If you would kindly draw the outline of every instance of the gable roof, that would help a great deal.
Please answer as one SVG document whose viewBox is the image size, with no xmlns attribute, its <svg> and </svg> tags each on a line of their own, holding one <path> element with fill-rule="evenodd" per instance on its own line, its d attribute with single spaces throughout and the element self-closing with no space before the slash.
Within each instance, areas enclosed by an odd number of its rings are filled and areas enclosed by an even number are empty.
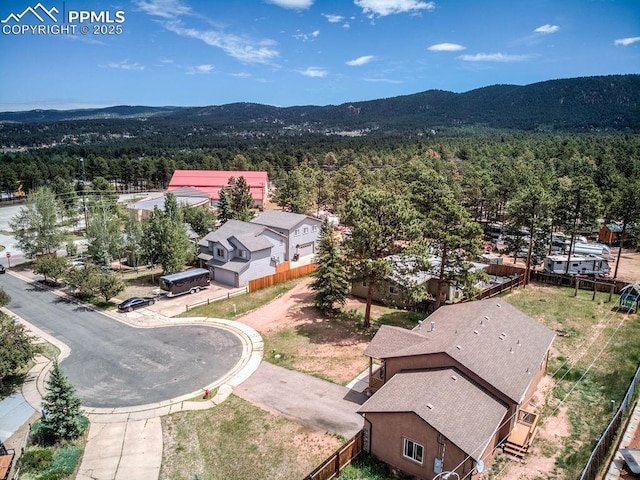
<svg viewBox="0 0 640 480">
<path fill-rule="evenodd" d="M 266 210 L 250 221 L 253 223 L 286 230 L 290 230 L 304 221 L 304 220 L 309 219 L 313 220 L 320 224 L 323 222 L 319 219 L 302 214 L 288 212 L 276 210 Z"/>
<path fill-rule="evenodd" d="M 175 170 L 169 184 L 169 192 L 181 187 L 192 187 L 206 193 L 213 200 L 219 200 L 219 190 L 227 185 L 231 177 L 238 178 L 242 175 L 250 188 L 250 192 L 254 201 L 264 201 L 268 182 L 268 173 L 265 171 L 227 171 L 205 170 Z"/>
<path fill-rule="evenodd" d="M 413 412 L 456 445 L 475 460 L 479 460 L 495 432 L 499 428 L 508 408 L 454 368 L 446 368 L 438 370 L 399 372 L 363 404 L 357 413 L 382 412 L 386 413 L 399 412 Z"/>
<path fill-rule="evenodd" d="M 444 353 L 477 375 L 516 403 L 521 403 L 535 373 L 545 359 L 554 337 L 555 333 L 503 300 L 487 299 L 483 300 L 444 306 L 438 309 L 420 325 L 411 331 L 397 327 L 382 326 L 365 351 L 365 355 L 382 359 Z"/>
<path fill-rule="evenodd" d="M 228 241 L 232 238 L 236 239 L 250 251 L 256 251 L 271 247 L 272 243 L 262 235 L 267 230 L 276 236 L 284 238 L 283 235 L 264 226 L 237 220 L 229 220 L 216 230 L 208 234 L 198 243 L 202 246 L 208 246 L 210 242 L 219 242 L 228 250 L 233 250 L 234 246 Z"/>
</svg>

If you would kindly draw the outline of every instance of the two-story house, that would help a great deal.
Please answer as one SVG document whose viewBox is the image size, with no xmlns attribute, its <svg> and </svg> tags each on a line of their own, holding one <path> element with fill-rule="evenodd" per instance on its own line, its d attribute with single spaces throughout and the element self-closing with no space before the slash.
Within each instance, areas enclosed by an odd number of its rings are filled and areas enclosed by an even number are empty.
<svg viewBox="0 0 640 480">
<path fill-rule="evenodd" d="M 251 220 L 251 223 L 262 225 L 270 228 L 286 237 L 286 251 L 284 260 L 289 261 L 295 261 L 301 257 L 315 254 L 319 240 L 322 221 L 316 218 L 302 214 L 273 210 L 266 210 L 255 218 Z"/>
<path fill-rule="evenodd" d="M 382 325 L 365 351 L 370 358 L 369 391 L 374 394 L 359 410 L 365 419 L 365 450 L 397 468 L 419 478 L 430 479 L 439 473 L 454 471 L 462 478 L 473 478 L 498 445 L 503 445 L 505 450 L 519 456 L 525 455 L 535 435 L 538 417 L 529 404 L 546 369 L 554 332 L 501 299 L 489 299 L 440 307 L 414 330 Z M 373 367 L 373 358 L 380 364 L 376 371 Z"/>
<path fill-rule="evenodd" d="M 201 267 L 209 269 L 213 281 L 236 287 L 245 286 L 251 280 L 276 273 L 277 265 L 284 261 L 286 253 L 286 237 L 277 231 L 262 225 L 234 220 L 229 220 L 218 229 L 208 234 L 198 242 L 199 252 L 198 258 Z"/>
</svg>

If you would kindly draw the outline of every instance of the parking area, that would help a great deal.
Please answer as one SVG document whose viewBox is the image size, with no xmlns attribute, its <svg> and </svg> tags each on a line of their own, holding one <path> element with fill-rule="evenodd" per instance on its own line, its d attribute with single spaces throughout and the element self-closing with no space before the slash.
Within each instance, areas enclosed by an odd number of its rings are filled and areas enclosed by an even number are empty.
<svg viewBox="0 0 640 480">
<path fill-rule="evenodd" d="M 172 317 L 187 311 L 188 307 L 227 297 L 235 293 L 243 291 L 245 288 L 236 288 L 214 282 L 212 282 L 209 287 L 204 289 L 197 293 L 189 293 L 169 298 L 163 294 L 155 296 L 156 302 L 152 305 L 144 308 L 167 317 Z M 134 315 L 134 312 L 125 315 Z"/>
</svg>

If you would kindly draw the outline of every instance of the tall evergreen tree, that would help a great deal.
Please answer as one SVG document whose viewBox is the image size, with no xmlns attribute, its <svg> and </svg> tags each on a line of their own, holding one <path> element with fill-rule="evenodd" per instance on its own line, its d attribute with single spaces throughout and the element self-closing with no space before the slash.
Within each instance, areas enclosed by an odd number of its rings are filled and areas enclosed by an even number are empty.
<svg viewBox="0 0 640 480">
<path fill-rule="evenodd" d="M 250 191 L 250 188 L 243 176 L 241 176 L 236 179 L 232 176 L 229 180 L 229 190 L 233 214 L 233 218 L 243 221 L 249 221 L 252 217 L 253 198 Z"/>
<path fill-rule="evenodd" d="M 391 273 L 391 266 L 386 257 L 400 252 L 402 241 L 413 239 L 418 232 L 417 213 L 405 198 L 393 192 L 377 188 L 367 187 L 354 193 L 346 205 L 344 223 L 351 228 L 351 235 L 346 244 L 347 254 L 352 272 L 352 277 L 364 280 L 368 287 L 364 320 L 364 327 L 369 328 L 374 288 Z"/>
<path fill-rule="evenodd" d="M 618 269 L 620 262 L 623 244 L 630 229 L 634 228 L 637 230 L 640 223 L 640 180 L 637 178 L 625 180 L 622 186 L 617 193 L 613 208 L 613 215 L 622 223 L 620 235 L 620 243 L 614 273 L 614 278 L 617 278 Z"/>
<path fill-rule="evenodd" d="M 218 217 L 221 223 L 224 223 L 229 220 L 234 218 L 234 215 L 231 198 L 229 191 L 229 187 L 227 186 L 222 188 L 219 192 L 218 211 Z"/>
<path fill-rule="evenodd" d="M 44 415 L 42 420 L 42 424 L 47 434 L 57 441 L 62 440 L 70 440 L 79 436 L 83 430 L 83 426 L 81 408 L 81 402 L 79 398 L 75 396 L 75 388 L 68 380 L 61 370 L 57 361 L 54 362 L 47 384 L 48 392 L 43 399 L 42 403 Z"/>
<path fill-rule="evenodd" d="M 342 256 L 339 242 L 335 235 L 331 224 L 326 219 L 321 227 L 319 246 L 317 254 L 318 258 L 318 265 L 316 270 L 313 274 L 315 278 L 311 285 L 311 289 L 315 292 L 314 305 L 323 312 L 330 313 L 334 311 L 336 304 L 340 307 L 344 306 L 350 290 L 351 284 L 348 272 Z"/>
</svg>

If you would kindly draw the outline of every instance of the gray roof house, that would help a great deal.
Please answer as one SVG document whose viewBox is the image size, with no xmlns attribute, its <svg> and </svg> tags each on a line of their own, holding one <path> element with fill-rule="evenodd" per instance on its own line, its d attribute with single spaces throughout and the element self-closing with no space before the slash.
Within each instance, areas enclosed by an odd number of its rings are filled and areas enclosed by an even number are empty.
<svg viewBox="0 0 640 480">
<path fill-rule="evenodd" d="M 285 236 L 265 226 L 236 220 L 229 220 L 216 230 L 208 234 L 198 242 L 199 252 L 198 257 L 201 268 L 208 268 L 211 273 L 212 280 L 235 287 L 245 286 L 251 280 L 276 273 L 277 265 L 285 260 Z"/>
<path fill-rule="evenodd" d="M 294 261 L 301 257 L 309 255 L 313 255 L 316 251 L 319 240 L 322 221 L 316 218 L 302 214 L 273 210 L 266 210 L 250 221 L 252 223 L 262 225 L 270 228 L 286 237 L 286 246 L 285 261 Z"/>
<path fill-rule="evenodd" d="M 490 456 L 498 445 L 505 445 L 505 450 L 521 457 L 527 452 L 537 427 L 537 415 L 528 406 L 540 380 L 545 374 L 549 350 L 556 334 L 503 300 L 488 299 L 441 307 L 413 330 L 382 325 L 365 351 L 370 358 L 369 392 L 374 394 L 358 411 L 364 416 L 368 451 L 397 468 L 419 478 L 431 478 L 443 471 L 456 471 L 460 477 L 471 478 L 476 474 L 479 462 Z M 374 373 L 373 358 L 381 367 Z"/>
</svg>

